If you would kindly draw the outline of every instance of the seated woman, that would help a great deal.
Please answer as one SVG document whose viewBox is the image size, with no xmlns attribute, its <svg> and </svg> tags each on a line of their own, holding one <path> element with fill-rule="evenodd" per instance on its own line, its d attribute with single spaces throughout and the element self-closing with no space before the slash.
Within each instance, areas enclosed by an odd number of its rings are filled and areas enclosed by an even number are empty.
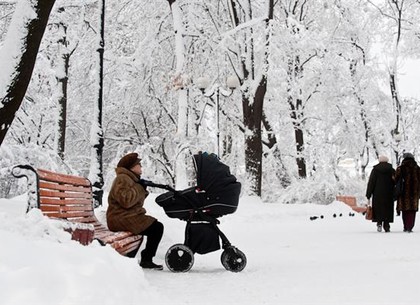
<svg viewBox="0 0 420 305">
<path fill-rule="evenodd" d="M 155 264 L 152 259 L 155 255 L 163 234 L 164 226 L 155 218 L 146 214 L 146 210 L 143 206 L 148 193 L 140 178 L 142 173 L 141 160 L 136 153 L 130 153 L 123 157 L 118 163 L 116 170 L 116 177 L 113 182 L 108 198 L 108 207 L 106 215 L 108 228 L 113 231 L 129 231 L 135 234 L 140 234 L 148 237 L 145 248 L 141 253 L 140 267 L 150 269 L 162 270 L 164 266 Z M 133 258 L 139 250 L 137 249 L 126 255 Z"/>
</svg>

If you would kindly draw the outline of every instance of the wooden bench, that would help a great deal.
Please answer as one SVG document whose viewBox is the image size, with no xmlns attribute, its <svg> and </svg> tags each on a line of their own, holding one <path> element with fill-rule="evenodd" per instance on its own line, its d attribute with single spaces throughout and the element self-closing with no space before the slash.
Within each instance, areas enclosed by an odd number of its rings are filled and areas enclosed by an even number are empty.
<svg viewBox="0 0 420 305">
<path fill-rule="evenodd" d="M 358 206 L 357 203 L 356 197 L 352 196 L 337 195 L 336 198 L 337 201 L 340 201 L 348 205 L 355 211 L 359 213 L 365 213 L 366 211 L 366 207 Z"/>
<path fill-rule="evenodd" d="M 143 235 L 135 235 L 130 232 L 112 232 L 103 224 L 98 220 L 94 213 L 92 190 L 91 182 L 87 178 L 59 173 L 41 169 L 35 169 L 29 165 L 18 165 L 13 168 L 12 173 L 16 178 L 26 177 L 28 181 L 28 205 L 27 212 L 34 208 L 40 209 L 44 215 L 55 219 L 59 219 L 66 222 L 65 230 L 72 234 L 72 239 L 78 241 L 84 245 L 91 243 L 94 239 L 99 241 L 102 246 L 111 245 L 120 255 L 125 255 L 139 248 L 143 239 Z"/>
</svg>

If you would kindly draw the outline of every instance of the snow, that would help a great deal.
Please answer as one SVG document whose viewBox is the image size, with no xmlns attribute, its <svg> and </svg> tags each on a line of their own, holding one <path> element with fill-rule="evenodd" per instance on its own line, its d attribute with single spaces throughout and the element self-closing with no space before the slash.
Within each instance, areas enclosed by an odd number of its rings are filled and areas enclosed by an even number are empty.
<svg viewBox="0 0 420 305">
<path fill-rule="evenodd" d="M 109 247 L 102 247 L 96 242 L 86 247 L 70 240 L 70 235 L 61 230 L 57 222 L 45 217 L 35 209 L 25 215 L 26 205 L 26 195 L 9 199 L 0 199 L 0 237 L 2 244 L 0 255 L 0 289 L 3 305 L 18 304 L 161 304 L 356 304 L 418 304 L 417 278 L 420 267 L 420 245 L 417 232 L 410 234 L 402 232 L 401 218 L 397 216 L 389 234 L 375 232 L 375 225 L 368 221 L 360 213 L 350 217 L 352 210 L 344 204 L 336 201 L 328 205 L 304 204 L 283 205 L 262 203 L 257 197 L 242 197 L 236 213 L 220 218 L 220 227 L 234 245 L 247 255 L 248 264 L 241 273 L 233 273 L 225 270 L 220 262 L 221 250 L 204 255 L 196 255 L 194 265 L 188 273 L 172 273 L 166 268 L 162 271 L 142 270 L 137 263 L 137 259 L 125 258 Z M 165 226 L 165 232 L 155 260 L 162 263 L 167 249 L 172 245 L 183 241 L 185 223 L 179 220 L 168 218 L 154 202 L 155 195 L 151 194 L 145 202 L 150 214 L 156 216 Z M 104 218 L 105 205 L 96 212 L 100 219 Z M 309 217 L 323 215 L 312 222 Z"/>
</svg>

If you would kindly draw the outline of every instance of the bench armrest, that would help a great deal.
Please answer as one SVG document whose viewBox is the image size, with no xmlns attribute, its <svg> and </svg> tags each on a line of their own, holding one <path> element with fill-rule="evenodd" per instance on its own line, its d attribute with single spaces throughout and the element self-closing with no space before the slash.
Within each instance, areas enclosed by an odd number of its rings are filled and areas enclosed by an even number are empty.
<svg viewBox="0 0 420 305">
<path fill-rule="evenodd" d="M 38 177 L 36 171 L 32 166 L 28 165 L 15 165 L 12 170 L 12 175 L 16 178 L 27 178 L 28 192 L 28 201 L 27 212 L 34 208 L 39 208 L 39 203 L 38 182 L 39 184 Z"/>
</svg>

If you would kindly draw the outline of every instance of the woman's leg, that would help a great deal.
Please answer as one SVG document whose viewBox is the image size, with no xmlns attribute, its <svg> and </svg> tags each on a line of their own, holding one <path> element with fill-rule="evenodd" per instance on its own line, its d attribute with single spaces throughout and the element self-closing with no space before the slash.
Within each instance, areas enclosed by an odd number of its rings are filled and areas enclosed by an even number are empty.
<svg viewBox="0 0 420 305">
<path fill-rule="evenodd" d="M 407 232 L 407 211 L 402 211 L 401 214 L 402 214 L 402 218 L 404 230 L 404 232 Z"/>
<path fill-rule="evenodd" d="M 404 226 L 404 232 L 412 232 L 416 218 L 416 211 L 402 211 L 402 215 Z"/>
<path fill-rule="evenodd" d="M 377 230 L 378 232 L 382 232 L 382 221 L 378 221 L 377 224 Z"/>
<path fill-rule="evenodd" d="M 156 221 L 144 231 L 141 234 L 148 237 L 147 238 L 145 249 L 141 252 L 141 261 L 144 262 L 152 262 L 152 259 L 156 254 L 157 249 L 163 235 L 164 228 L 163 224 L 158 221 Z"/>
<path fill-rule="evenodd" d="M 413 226 L 414 228 L 416 213 L 416 211 L 405 211 L 405 225 L 404 229 L 408 232 L 412 232 Z"/>
<path fill-rule="evenodd" d="M 386 221 L 383 222 L 383 227 L 385 231 L 386 232 L 390 232 L 390 223 Z"/>
</svg>

